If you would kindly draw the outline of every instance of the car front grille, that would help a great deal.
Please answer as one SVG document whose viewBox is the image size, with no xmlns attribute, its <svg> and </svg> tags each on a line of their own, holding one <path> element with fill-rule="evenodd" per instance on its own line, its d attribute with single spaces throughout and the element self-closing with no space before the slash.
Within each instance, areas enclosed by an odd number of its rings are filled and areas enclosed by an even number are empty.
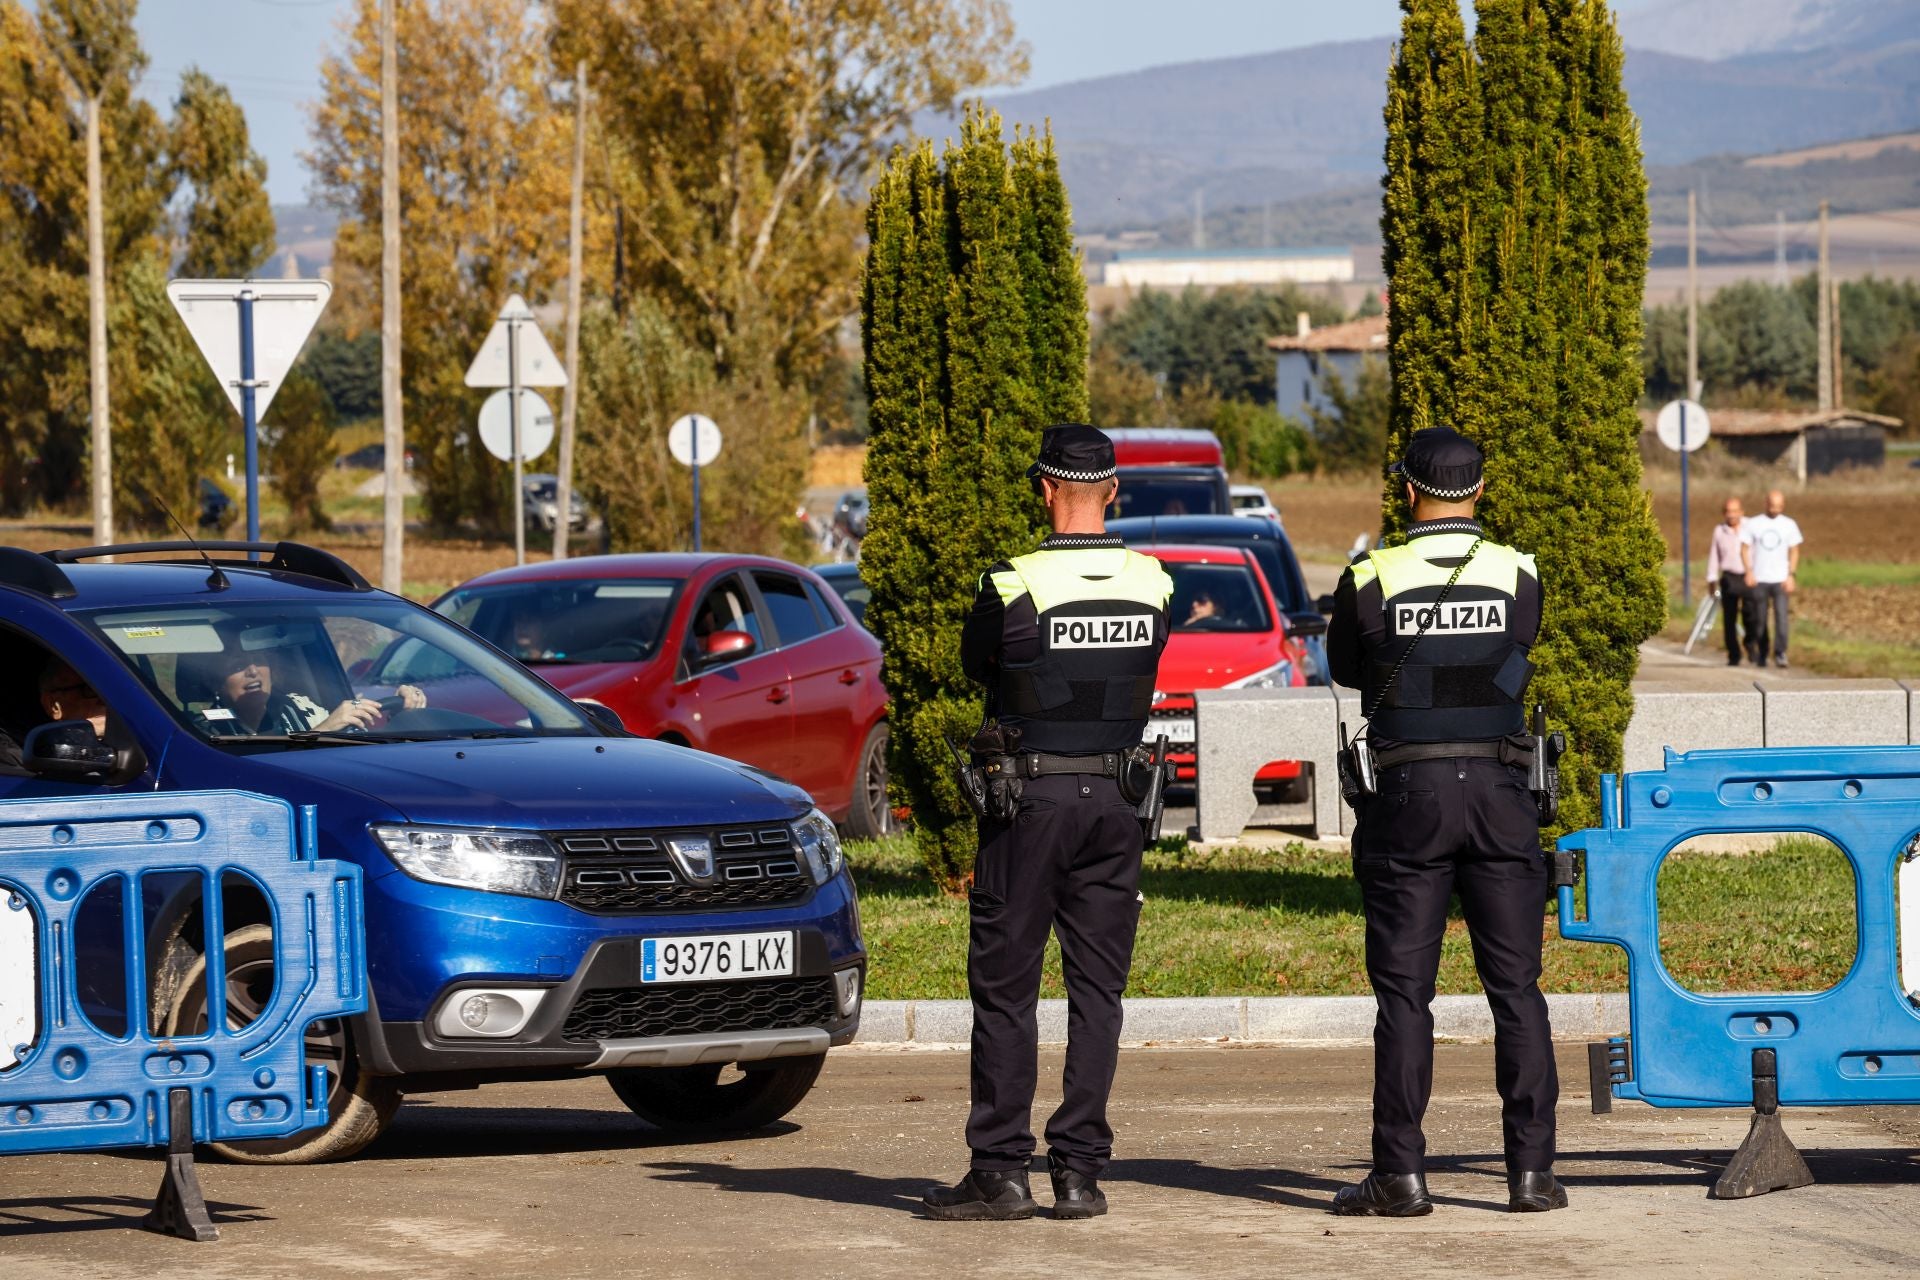
<svg viewBox="0 0 1920 1280">
<path fill-rule="evenodd" d="M 563 1026 L 562 1038 L 573 1042 L 824 1026 L 834 1019 L 835 1007 L 832 976 L 719 983 L 653 986 L 585 991 L 578 997 Z"/>
<path fill-rule="evenodd" d="M 560 900 L 582 910 L 602 914 L 669 913 L 789 904 L 805 897 L 811 886 L 787 826 L 773 825 L 691 831 L 605 831 L 558 833 L 552 838 L 566 857 Z M 683 837 L 703 837 L 712 842 L 713 875 L 699 880 L 688 875 L 668 850 L 668 841 Z"/>
</svg>

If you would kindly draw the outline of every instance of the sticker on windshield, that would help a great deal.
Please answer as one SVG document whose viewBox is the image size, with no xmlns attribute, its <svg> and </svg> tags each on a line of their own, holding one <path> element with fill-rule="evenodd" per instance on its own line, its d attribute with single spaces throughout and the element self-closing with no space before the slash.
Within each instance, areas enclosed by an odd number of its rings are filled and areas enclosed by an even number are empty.
<svg viewBox="0 0 1920 1280">
<path fill-rule="evenodd" d="M 165 637 L 166 632 L 164 627 L 156 626 L 129 626 L 121 628 L 122 634 L 129 639 L 153 639 Z"/>
</svg>

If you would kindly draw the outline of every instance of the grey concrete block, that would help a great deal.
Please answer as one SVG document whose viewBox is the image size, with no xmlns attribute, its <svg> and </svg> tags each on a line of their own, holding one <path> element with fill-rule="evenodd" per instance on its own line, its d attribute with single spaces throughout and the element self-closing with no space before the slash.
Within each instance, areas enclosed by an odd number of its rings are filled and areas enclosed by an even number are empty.
<svg viewBox="0 0 1920 1280">
<path fill-rule="evenodd" d="M 1254 1041 L 1363 1041 L 1371 1039 L 1375 1017 L 1375 1002 L 1371 996 L 1329 997 L 1256 997 L 1247 999 L 1247 1038 Z"/>
<path fill-rule="evenodd" d="M 1756 682 L 1764 701 L 1765 745 L 1769 747 L 1899 745 L 1908 743 L 1910 690 L 1891 680 L 1869 679 L 1780 682 L 1764 680 Z"/>
<path fill-rule="evenodd" d="M 911 1002 L 910 1019 L 911 1042 L 917 1044 L 942 1044 L 963 1045 L 971 1042 L 972 1010 L 970 1000 L 917 1000 Z"/>
<path fill-rule="evenodd" d="M 1333 759 L 1337 746 L 1334 698 L 1325 686 L 1277 690 L 1203 690 L 1195 693 L 1199 783 L 1196 789 L 1197 826 L 1202 840 L 1236 839 L 1246 827 L 1256 808 L 1251 782 L 1261 767 L 1272 761 L 1296 759 L 1314 764 L 1314 820 L 1317 835 L 1339 831 L 1339 800 Z"/>
<path fill-rule="evenodd" d="M 1244 1013 L 1247 1000 L 1237 997 L 1213 997 L 1209 998 L 1137 998 L 1124 1001 L 1125 1015 L 1122 1037 L 1126 1042 L 1191 1040 L 1244 1039 L 1247 1032 Z"/>
<path fill-rule="evenodd" d="M 1899 681 L 1901 687 L 1907 691 L 1908 727 L 1908 742 L 1912 745 L 1920 745 L 1920 679 Z"/>
<path fill-rule="evenodd" d="M 855 1043 L 898 1044 L 909 1042 L 908 1015 L 909 1001 L 866 1001 L 862 1007 L 860 1024 Z"/>
<path fill-rule="evenodd" d="M 1633 686 L 1634 711 L 1623 741 L 1624 771 L 1631 772 L 1662 769 L 1665 747 L 1681 752 L 1704 749 L 1758 748 L 1765 745 L 1763 697 L 1751 684 L 1728 690 L 1702 691 L 1680 683 L 1650 682 Z"/>
</svg>

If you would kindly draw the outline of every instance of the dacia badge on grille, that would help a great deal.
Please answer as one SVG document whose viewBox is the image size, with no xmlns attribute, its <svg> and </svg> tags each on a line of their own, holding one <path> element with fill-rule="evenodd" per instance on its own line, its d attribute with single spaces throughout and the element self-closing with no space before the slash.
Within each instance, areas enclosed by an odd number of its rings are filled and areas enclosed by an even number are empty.
<svg viewBox="0 0 1920 1280">
<path fill-rule="evenodd" d="M 711 839 L 706 836 L 681 836 L 669 838 L 666 842 L 668 848 L 681 872 L 691 881 L 705 883 L 713 880 L 715 868 L 714 850 Z"/>
</svg>

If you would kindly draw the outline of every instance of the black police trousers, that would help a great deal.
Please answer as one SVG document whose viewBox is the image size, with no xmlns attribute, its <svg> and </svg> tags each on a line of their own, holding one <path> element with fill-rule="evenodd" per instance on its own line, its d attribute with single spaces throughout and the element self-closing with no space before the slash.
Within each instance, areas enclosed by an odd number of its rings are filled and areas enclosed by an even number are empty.
<svg viewBox="0 0 1920 1280">
<path fill-rule="evenodd" d="M 974 1170 L 1026 1170 L 1036 1148 L 1030 1115 L 1037 1075 L 1037 1003 L 1043 955 L 1050 928 L 1058 933 L 1069 1006 L 1062 1103 L 1045 1126 L 1049 1152 L 1068 1167 L 1089 1177 L 1099 1177 L 1111 1156 L 1112 1131 L 1105 1112 L 1117 1061 L 1122 1005 L 1140 910 L 1138 884 L 1144 835 L 1132 807 L 1121 798 L 1116 781 L 1092 775 L 1053 775 L 1027 781 L 1013 823 L 983 823 L 970 901 L 969 987 L 973 1006 L 971 1053 L 972 1104 L 966 1132 Z"/>
<path fill-rule="evenodd" d="M 1524 769 L 1479 757 L 1412 762 L 1383 771 L 1376 795 L 1364 801 L 1352 846 L 1366 917 L 1366 965 L 1377 1003 L 1372 1150 L 1375 1171 L 1394 1174 L 1424 1173 L 1425 1140 L 1421 1126 L 1432 1088 L 1432 1002 L 1451 893 L 1458 890 L 1475 962 L 1494 1019 L 1496 1085 L 1501 1096 L 1505 1162 L 1510 1173 L 1546 1171 L 1553 1165 L 1558 1084 L 1546 1003 L 1538 987 L 1549 872 L 1538 838 L 1537 814 Z"/>
</svg>

